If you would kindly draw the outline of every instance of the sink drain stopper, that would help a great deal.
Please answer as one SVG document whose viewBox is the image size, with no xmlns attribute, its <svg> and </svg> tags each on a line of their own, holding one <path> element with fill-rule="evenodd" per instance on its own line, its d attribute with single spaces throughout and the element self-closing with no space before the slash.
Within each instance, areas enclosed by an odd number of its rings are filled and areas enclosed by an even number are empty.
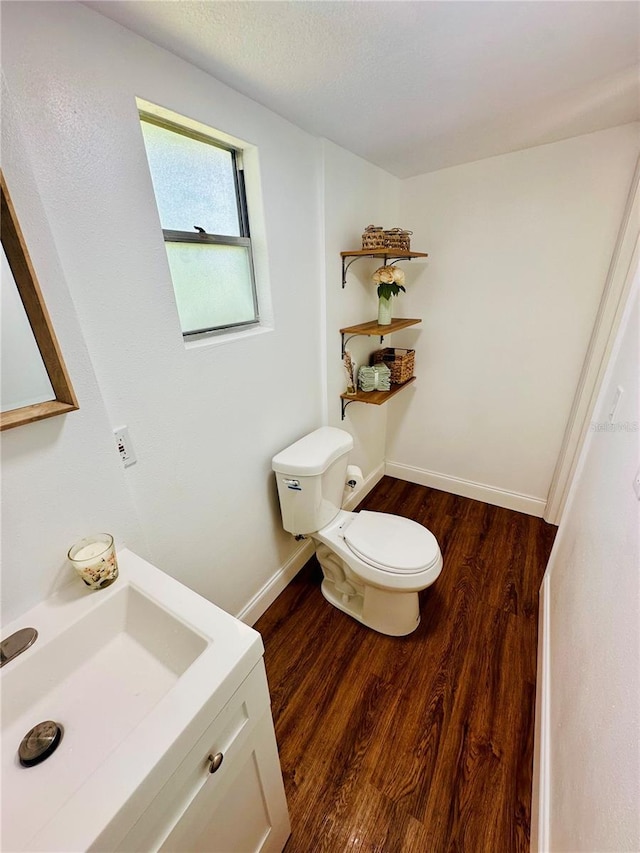
<svg viewBox="0 0 640 853">
<path fill-rule="evenodd" d="M 57 748 L 62 738 L 63 731 L 62 726 L 49 720 L 40 723 L 33 727 L 24 737 L 19 747 L 18 754 L 21 765 L 28 767 L 36 765 L 47 759 Z"/>
</svg>

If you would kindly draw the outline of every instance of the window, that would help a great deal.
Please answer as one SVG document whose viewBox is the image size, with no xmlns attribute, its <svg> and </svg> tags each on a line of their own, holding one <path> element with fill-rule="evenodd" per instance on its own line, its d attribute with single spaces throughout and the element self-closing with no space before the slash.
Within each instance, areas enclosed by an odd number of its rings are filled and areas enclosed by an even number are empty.
<svg viewBox="0 0 640 853">
<path fill-rule="evenodd" d="M 259 320 L 241 151 L 204 134 L 141 111 L 141 126 L 158 208 L 183 335 L 187 336 L 257 324 Z"/>
</svg>

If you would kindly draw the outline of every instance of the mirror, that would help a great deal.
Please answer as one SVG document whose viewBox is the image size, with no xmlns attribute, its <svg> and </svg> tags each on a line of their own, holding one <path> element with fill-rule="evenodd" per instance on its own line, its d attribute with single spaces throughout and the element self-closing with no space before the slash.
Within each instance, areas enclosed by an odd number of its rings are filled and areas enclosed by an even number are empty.
<svg viewBox="0 0 640 853">
<path fill-rule="evenodd" d="M 2 367 L 0 429 L 5 429 L 78 409 L 78 405 L 42 295 L 4 178 L 0 171 L 1 209 L 0 229 L 2 246 L 1 269 L 1 301 L 2 315 L 1 360 Z"/>
</svg>

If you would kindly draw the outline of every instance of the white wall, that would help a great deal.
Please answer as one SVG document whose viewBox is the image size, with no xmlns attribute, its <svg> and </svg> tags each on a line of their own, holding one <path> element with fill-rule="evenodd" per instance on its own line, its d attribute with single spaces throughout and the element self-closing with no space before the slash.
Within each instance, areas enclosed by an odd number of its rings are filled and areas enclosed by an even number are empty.
<svg viewBox="0 0 640 853">
<path fill-rule="evenodd" d="M 361 467 L 366 477 L 382 475 L 384 466 L 387 410 L 392 403 L 380 407 L 357 403 L 347 406 L 345 420 L 341 421 L 340 394 L 346 389 L 342 370 L 340 328 L 373 320 L 377 315 L 376 287 L 371 280 L 371 274 L 382 263 L 369 259 L 357 260 L 348 270 L 346 288 L 341 287 L 341 251 L 361 249 L 362 233 L 369 224 L 382 225 L 386 228 L 396 227 L 397 219 L 399 180 L 331 142 L 323 140 L 324 229 L 326 288 L 325 292 L 326 306 L 327 407 L 329 424 L 346 429 L 354 436 L 355 445 L 351 461 Z M 370 352 L 380 347 L 379 338 L 359 337 L 348 342 L 348 348 L 359 364 L 367 364 Z"/>
<path fill-rule="evenodd" d="M 636 851 L 640 850 L 640 531 L 640 506 L 631 485 L 640 465 L 639 423 L 640 419 L 640 271 L 636 271 L 636 280 L 594 415 L 594 418 L 549 562 L 543 586 L 546 606 L 545 663 L 538 680 L 545 687 L 540 741 L 547 746 L 541 783 L 543 824 L 539 838 L 540 851 Z M 613 431 L 607 417 L 617 386 L 624 388 Z"/>
<path fill-rule="evenodd" d="M 414 231 L 412 247 L 431 253 L 429 261 L 402 298 L 406 316 L 423 316 L 422 332 L 415 334 L 417 382 L 411 392 L 400 395 L 388 414 L 387 473 L 542 516 L 553 472 L 619 226 L 639 146 L 638 125 L 629 125 L 448 169 L 401 182 L 401 223 Z"/>
<path fill-rule="evenodd" d="M 10 621 L 67 582 L 78 582 L 64 557 L 73 542 L 91 532 L 111 531 L 118 543 L 146 554 L 145 541 L 121 466 L 113 450 L 110 421 L 99 389 L 46 216 L 30 167 L 24 155 L 25 141 L 4 85 L 2 93 L 2 167 L 53 324 L 80 404 L 80 410 L 2 432 L 2 622 Z"/>
<path fill-rule="evenodd" d="M 70 463 L 77 467 L 85 509 L 46 545 L 58 555 L 72 525 L 76 535 L 116 526 L 119 500 L 103 490 L 93 457 L 117 465 L 110 429 L 127 423 L 139 462 L 123 473 L 149 544 L 146 555 L 160 567 L 235 614 L 297 554 L 298 546 L 282 531 L 270 459 L 274 453 L 321 422 L 324 354 L 319 325 L 321 260 L 320 142 L 190 65 L 77 3 L 3 4 L 3 65 L 11 94 L 18 105 L 25 136 L 23 159 L 30 164 L 107 410 L 86 449 L 90 458 L 68 462 L 40 438 L 43 431 L 59 434 L 75 428 L 74 415 L 39 426 L 18 428 L 10 440 L 19 445 L 5 490 L 5 548 L 9 593 L 18 567 L 13 561 L 27 538 L 48 533 L 34 530 L 34 519 L 21 495 L 30 482 L 41 508 L 63 489 Z M 136 95 L 255 144 L 259 151 L 274 320 L 274 330 L 226 345 L 184 348 L 135 105 Z M 82 386 L 84 369 L 71 354 L 69 367 L 73 381 Z M 32 576 L 46 570 L 44 552 L 28 562 Z M 22 203 L 25 218 L 32 215 L 28 196 Z M 88 407 L 86 391 L 81 397 L 81 420 Z M 63 352 L 69 351 L 69 335 L 63 327 Z M 48 262 L 43 262 L 43 281 L 49 276 Z"/>
</svg>

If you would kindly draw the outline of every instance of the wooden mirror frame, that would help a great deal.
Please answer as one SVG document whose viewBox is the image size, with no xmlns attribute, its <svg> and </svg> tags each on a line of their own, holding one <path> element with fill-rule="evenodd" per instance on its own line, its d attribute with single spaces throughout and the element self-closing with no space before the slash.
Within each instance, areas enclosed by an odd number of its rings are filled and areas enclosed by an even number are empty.
<svg viewBox="0 0 640 853">
<path fill-rule="evenodd" d="M 49 401 L 25 406 L 0 413 L 0 431 L 78 409 L 79 405 L 70 381 L 54 331 L 14 208 L 3 175 L 0 170 L 1 209 L 0 227 L 1 241 L 29 322 L 52 386 L 55 398 Z"/>
</svg>

